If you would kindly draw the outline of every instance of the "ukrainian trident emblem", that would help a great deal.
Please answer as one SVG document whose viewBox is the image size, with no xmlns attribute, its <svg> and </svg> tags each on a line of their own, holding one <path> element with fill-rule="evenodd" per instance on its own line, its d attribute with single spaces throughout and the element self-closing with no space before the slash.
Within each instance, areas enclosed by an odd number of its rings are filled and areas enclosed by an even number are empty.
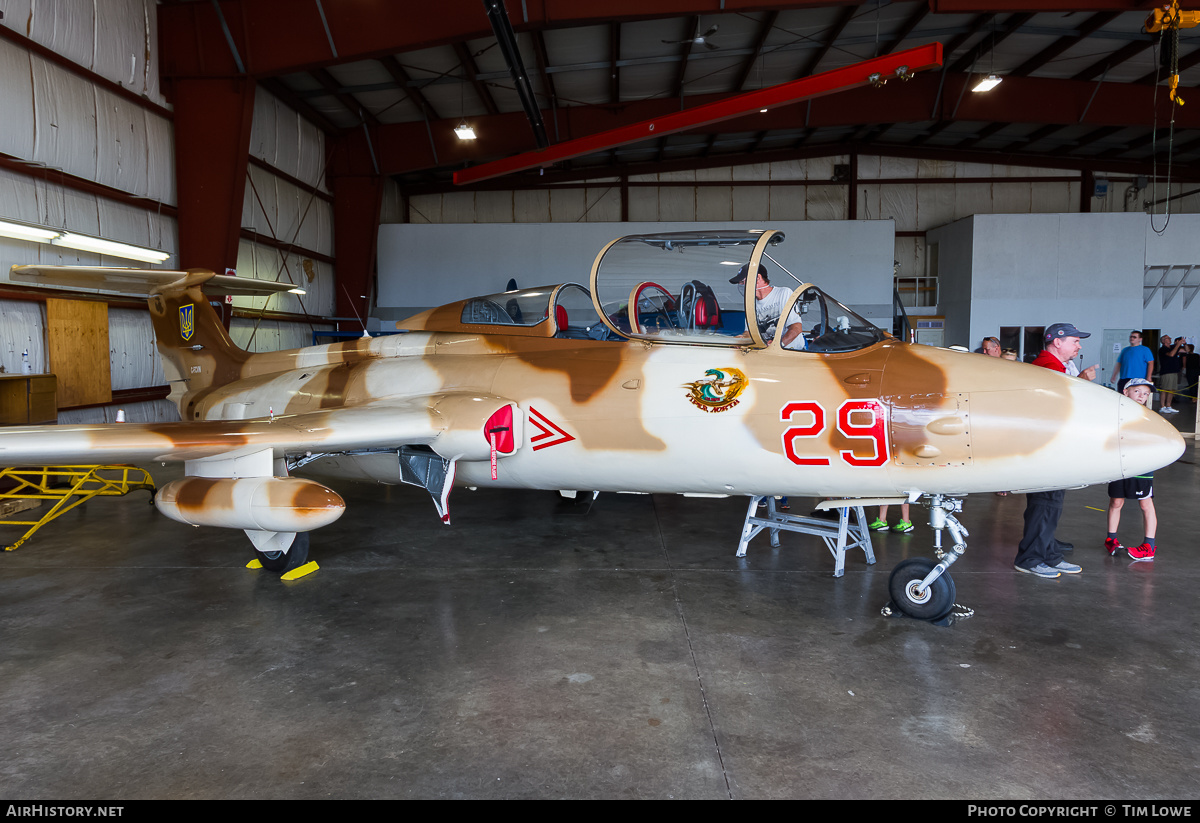
<svg viewBox="0 0 1200 823">
<path fill-rule="evenodd" d="M 180 325 L 180 330 L 182 338 L 186 341 L 192 338 L 195 330 L 194 309 L 194 304 L 188 304 L 179 307 Z"/>
</svg>

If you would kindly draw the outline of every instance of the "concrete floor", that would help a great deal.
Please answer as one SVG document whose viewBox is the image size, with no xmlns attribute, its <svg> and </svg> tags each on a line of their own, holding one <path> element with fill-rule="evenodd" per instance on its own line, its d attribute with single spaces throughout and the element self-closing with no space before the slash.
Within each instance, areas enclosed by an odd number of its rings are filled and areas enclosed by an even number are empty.
<svg viewBox="0 0 1200 823">
<path fill-rule="evenodd" d="M 876 537 L 877 566 L 851 556 L 844 579 L 831 578 L 833 560 L 816 538 L 785 534 L 777 551 L 760 535 L 743 561 L 733 557 L 745 501 L 602 495 L 587 516 L 562 509 L 554 493 L 455 491 L 452 527 L 441 527 L 423 490 L 345 484 L 348 514 L 311 540 L 320 572 L 293 584 L 242 567 L 250 553 L 241 534 L 181 526 L 153 512 L 144 494 L 91 502 L 1 558 L 0 787 L 9 799 L 264 798 L 838 798 L 1179 799 L 1200 797 L 1200 692 L 1196 592 L 1200 586 L 1200 482 L 1193 445 L 1183 458 L 1157 474 L 1160 555 L 1152 564 L 1103 553 L 1105 489 L 1070 491 L 1059 536 L 1076 543 L 1083 575 L 1046 581 L 1012 571 L 1024 498 L 973 495 L 960 519 L 971 531 L 967 556 L 953 569 L 959 597 L 976 615 L 949 628 L 881 616 L 890 570 L 904 557 L 930 555 L 930 531 L 923 522 L 913 534 Z M 1140 513 L 1133 506 L 1122 525 L 1123 542 L 1140 542 Z"/>
</svg>

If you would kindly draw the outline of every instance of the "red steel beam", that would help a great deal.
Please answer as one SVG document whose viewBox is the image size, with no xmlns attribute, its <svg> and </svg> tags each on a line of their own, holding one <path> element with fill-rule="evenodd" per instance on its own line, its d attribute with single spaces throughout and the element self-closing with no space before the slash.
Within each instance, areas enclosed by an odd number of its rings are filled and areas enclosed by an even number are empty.
<svg viewBox="0 0 1200 823">
<path fill-rule="evenodd" d="M 709 124 L 732 119 L 757 111 L 779 107 L 845 90 L 868 85 L 873 74 L 890 79 L 902 66 L 912 73 L 940 66 L 942 62 L 942 46 L 937 42 L 767 88 L 715 101 L 689 109 L 557 144 L 544 150 L 526 153 L 456 172 L 453 181 L 461 185 L 535 167 L 545 167 L 557 162 L 649 139 L 655 139 Z"/>
<path fill-rule="evenodd" d="M 337 254 L 336 305 L 336 316 L 366 318 L 374 280 L 378 232 L 385 179 L 379 174 L 330 174 L 329 179 L 334 195 L 333 207 L 334 243 Z"/>
<path fill-rule="evenodd" d="M 1168 0 L 928 0 L 931 10 L 935 13 L 947 14 L 988 12 L 993 13 L 1028 12 L 1077 12 L 1132 11 L 1148 10 L 1158 5 L 1166 5 Z"/>
<path fill-rule="evenodd" d="M 232 79 L 178 79 L 174 82 L 175 100 L 175 164 L 178 198 L 179 259 L 181 267 L 204 266 L 218 271 L 225 267 L 236 267 L 247 169 L 255 87 L 254 81 L 248 78 Z"/>
</svg>

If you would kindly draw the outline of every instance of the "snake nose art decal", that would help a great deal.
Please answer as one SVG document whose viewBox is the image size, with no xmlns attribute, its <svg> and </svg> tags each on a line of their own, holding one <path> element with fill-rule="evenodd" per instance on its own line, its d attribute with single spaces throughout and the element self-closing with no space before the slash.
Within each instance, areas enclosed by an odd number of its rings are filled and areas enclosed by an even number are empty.
<svg viewBox="0 0 1200 823">
<path fill-rule="evenodd" d="M 748 380 L 743 372 L 735 368 L 728 367 L 720 369 L 707 369 L 705 379 L 690 382 L 683 386 L 688 389 L 688 400 L 703 411 L 717 413 L 725 411 L 739 404 L 738 397 L 748 385 Z"/>
</svg>

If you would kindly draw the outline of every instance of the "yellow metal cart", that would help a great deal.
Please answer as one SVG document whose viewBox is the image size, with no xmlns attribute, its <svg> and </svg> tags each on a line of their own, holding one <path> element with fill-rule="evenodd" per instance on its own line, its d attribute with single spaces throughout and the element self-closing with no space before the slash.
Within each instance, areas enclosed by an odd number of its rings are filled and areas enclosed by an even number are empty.
<svg viewBox="0 0 1200 823">
<path fill-rule="evenodd" d="M 5 552 L 17 549 L 45 524 L 96 496 L 121 496 L 137 490 L 146 490 L 153 496 L 156 490 L 154 481 L 147 471 L 133 466 L 113 465 L 82 465 L 78 466 L 54 466 L 0 469 L 0 486 L 6 485 L 5 480 L 15 481 L 16 485 L 12 490 L 0 492 L 0 503 L 20 499 L 53 500 L 57 502 L 37 520 L 0 519 L 0 526 L 31 526 L 18 541 L 5 547 Z"/>
</svg>

